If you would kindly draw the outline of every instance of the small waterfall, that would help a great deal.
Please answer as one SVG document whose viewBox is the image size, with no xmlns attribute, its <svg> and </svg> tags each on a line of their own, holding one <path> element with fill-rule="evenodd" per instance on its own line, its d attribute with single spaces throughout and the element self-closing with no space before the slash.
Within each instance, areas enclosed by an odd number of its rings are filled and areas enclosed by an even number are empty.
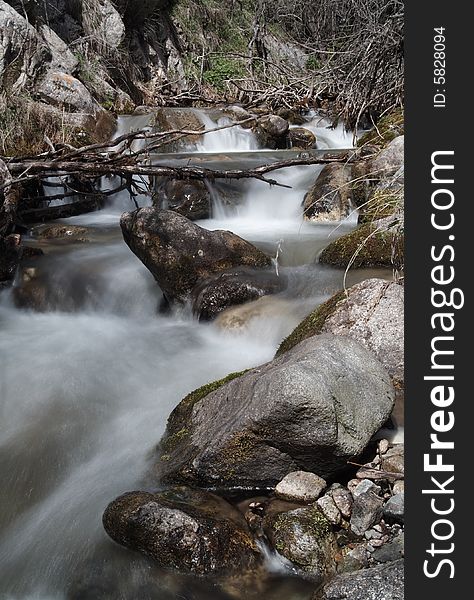
<svg viewBox="0 0 474 600">
<path fill-rule="evenodd" d="M 198 143 L 196 148 L 197 152 L 205 153 L 234 152 L 246 152 L 258 150 L 258 143 L 252 131 L 244 129 L 240 126 L 236 126 L 206 134 Z M 222 117 L 215 121 L 204 111 L 200 110 L 196 110 L 197 115 L 204 125 L 207 130 L 222 126 L 231 124 L 233 122 L 228 117 Z"/>
</svg>

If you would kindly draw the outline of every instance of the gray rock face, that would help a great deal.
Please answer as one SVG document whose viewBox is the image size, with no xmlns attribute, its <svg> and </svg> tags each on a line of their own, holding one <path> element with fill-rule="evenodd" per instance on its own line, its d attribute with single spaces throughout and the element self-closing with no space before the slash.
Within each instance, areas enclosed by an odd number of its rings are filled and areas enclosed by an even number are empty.
<svg viewBox="0 0 474 600">
<path fill-rule="evenodd" d="M 273 149 L 283 149 L 287 148 L 288 142 L 288 137 L 289 125 L 286 120 L 276 115 L 267 115 L 259 119 L 255 130 L 255 134 L 259 143 L 263 147 Z"/>
<path fill-rule="evenodd" d="M 274 486 L 287 474 L 297 470 L 306 470 L 325 477 L 345 466 L 347 459 L 361 453 L 373 435 L 387 419 L 392 409 L 394 396 L 388 375 L 379 362 L 363 347 L 349 338 L 322 335 L 307 339 L 281 356 L 230 381 L 206 396 L 188 397 L 171 414 L 162 445 L 168 449 L 166 459 L 159 462 L 159 474 L 168 480 L 191 482 L 195 484 L 234 486 Z"/>
<path fill-rule="evenodd" d="M 205 279 L 194 287 L 192 294 L 192 301 L 193 313 L 201 320 L 212 320 L 227 308 L 243 304 L 255 300 L 264 296 L 280 292 L 285 288 L 288 279 L 282 274 L 278 275 L 272 270 L 254 270 L 244 267 L 217 274 Z"/>
<path fill-rule="evenodd" d="M 77 69 L 79 62 L 75 55 L 71 51 L 68 46 L 51 28 L 44 24 L 40 28 L 41 36 L 51 52 L 51 58 L 50 67 L 52 70 L 71 74 Z"/>
<path fill-rule="evenodd" d="M 301 471 L 295 471 L 285 476 L 278 484 L 275 489 L 275 492 L 278 497 L 284 500 L 299 502 L 314 502 L 326 488 L 326 481 L 313 473 Z"/>
<path fill-rule="evenodd" d="M 151 207 L 147 207 L 131 213 L 124 213 L 120 221 L 124 239 L 131 249 L 152 273 L 168 302 L 185 302 L 195 285 L 213 274 L 219 273 L 237 266 L 259 267 L 268 267 L 271 261 L 263 252 L 233 233 L 226 231 L 207 231 L 175 212 Z"/>
<path fill-rule="evenodd" d="M 100 0 L 90 4 L 89 10 L 83 12 L 83 23 L 84 31 L 88 36 L 92 36 L 98 41 L 111 49 L 117 48 L 123 40 L 125 35 L 125 26 L 120 14 L 109 0 Z"/>
<path fill-rule="evenodd" d="M 162 567 L 198 574 L 220 575 L 224 573 L 246 570 L 257 566 L 262 558 L 249 531 L 242 515 L 224 500 L 207 492 L 178 487 L 167 491 L 153 494 L 146 492 L 130 492 L 121 496 L 109 504 L 103 515 L 103 524 L 106 531 L 113 540 L 124 546 L 141 552 L 151 557 Z"/>
<path fill-rule="evenodd" d="M 347 217 L 350 213 L 352 209 L 351 200 L 351 188 L 348 184 L 351 178 L 351 169 L 341 164 L 327 164 L 322 170 L 312 187 L 305 196 L 304 201 L 304 217 L 306 220 L 322 222 L 331 221 L 339 221 Z"/>
<path fill-rule="evenodd" d="M 16 91 L 33 84 L 37 78 L 44 70 L 44 65 L 48 63 L 51 56 L 50 51 L 32 25 L 12 7 L 4 1 L 0 0 L 0 88 Z"/>
<path fill-rule="evenodd" d="M 348 336 L 358 341 L 374 353 L 388 371 L 397 390 L 402 390 L 404 383 L 404 289 L 401 285 L 379 279 L 368 279 L 349 288 L 347 295 L 338 305 L 326 320 L 322 330 L 329 333 Z"/>
<path fill-rule="evenodd" d="M 372 160 L 369 169 L 371 173 L 375 173 L 380 178 L 388 177 L 395 174 L 404 164 L 404 136 L 398 136 L 389 143 L 387 147 L 380 151 L 378 155 Z"/>
<path fill-rule="evenodd" d="M 404 600 L 404 560 L 399 560 L 386 565 L 382 565 L 353 573 L 349 573 L 336 576 L 321 592 L 317 592 L 312 600 Z"/>
<path fill-rule="evenodd" d="M 57 107 L 63 107 L 72 111 L 95 115 L 103 111 L 102 107 L 95 101 L 90 93 L 80 81 L 71 75 L 61 72 L 48 72 L 37 87 L 37 91 L 43 100 Z"/>
<path fill-rule="evenodd" d="M 336 566 L 335 557 L 337 550 L 336 540 L 328 521 L 321 511 L 315 506 L 307 507 L 277 514 L 266 526 L 266 531 L 271 544 L 283 556 L 292 562 L 302 574 L 310 577 L 320 584 L 335 572 Z"/>
</svg>

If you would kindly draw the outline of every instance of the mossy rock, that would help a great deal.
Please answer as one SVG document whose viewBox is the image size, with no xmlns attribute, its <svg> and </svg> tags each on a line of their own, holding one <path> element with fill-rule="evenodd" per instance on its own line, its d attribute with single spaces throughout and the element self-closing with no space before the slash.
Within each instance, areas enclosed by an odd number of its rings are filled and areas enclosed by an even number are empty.
<svg viewBox="0 0 474 600">
<path fill-rule="evenodd" d="M 231 373 L 219 380 L 208 383 L 197 389 L 189 393 L 176 407 L 169 416 L 166 432 L 160 444 L 160 448 L 164 453 L 164 460 L 170 460 L 167 457 L 168 453 L 174 450 L 181 440 L 186 437 L 190 433 L 187 427 L 189 423 L 189 418 L 195 404 L 211 393 L 230 381 L 243 375 L 247 370 Z"/>
<path fill-rule="evenodd" d="M 403 267 L 404 253 L 404 239 L 399 227 L 385 228 L 380 227 L 375 223 L 365 223 L 352 232 L 339 238 L 327 246 L 322 252 L 319 259 L 320 263 L 339 268 L 363 268 L 375 267 L 394 268 L 399 270 Z"/>
<path fill-rule="evenodd" d="M 380 119 L 374 128 L 364 134 L 358 141 L 357 146 L 361 147 L 369 145 L 375 145 L 381 148 L 386 146 L 391 141 L 397 137 L 404 134 L 404 111 L 400 108 L 396 108 Z"/>
<path fill-rule="evenodd" d="M 335 557 L 337 553 L 337 544 L 329 522 L 316 505 L 310 506 L 278 514 L 268 522 L 264 523 L 265 530 L 273 547 L 283 556 L 292 562 L 297 569 L 300 575 L 308 577 L 319 583 L 325 582 L 335 571 L 336 567 Z"/>
<path fill-rule="evenodd" d="M 334 313 L 340 302 L 345 301 L 346 296 L 343 290 L 333 296 L 314 310 L 300 323 L 280 345 L 276 353 L 276 357 L 280 356 L 291 349 L 303 340 L 318 334 L 322 332 L 326 320 Z"/>
</svg>

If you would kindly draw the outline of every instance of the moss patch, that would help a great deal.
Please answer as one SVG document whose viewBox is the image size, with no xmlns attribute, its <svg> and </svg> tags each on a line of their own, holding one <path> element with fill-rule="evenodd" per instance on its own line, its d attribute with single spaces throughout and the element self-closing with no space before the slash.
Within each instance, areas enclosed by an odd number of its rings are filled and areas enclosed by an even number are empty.
<svg viewBox="0 0 474 600">
<path fill-rule="evenodd" d="M 333 314 L 340 302 L 344 301 L 346 297 L 344 292 L 342 291 L 337 293 L 324 303 L 319 306 L 306 317 L 280 345 L 276 354 L 276 358 L 280 356 L 291 349 L 302 341 L 317 334 L 321 333 L 327 318 Z"/>
<path fill-rule="evenodd" d="M 187 427 L 189 424 L 189 419 L 193 408 L 195 404 L 214 391 L 218 389 L 230 381 L 239 377 L 249 370 L 245 370 L 240 372 L 234 372 L 219 380 L 206 384 L 190 393 L 184 398 L 172 412 L 168 421 L 167 432 L 161 444 L 162 449 L 167 447 L 165 446 L 171 442 L 167 440 L 172 439 L 171 444 L 173 447 L 173 439 L 175 443 L 189 434 Z M 177 440 L 176 436 L 180 436 Z"/>
<path fill-rule="evenodd" d="M 360 147 L 367 145 L 376 145 L 380 147 L 384 147 L 395 138 L 401 135 L 404 135 L 404 112 L 400 107 L 391 111 L 386 115 L 381 118 L 374 128 L 363 135 L 358 141 L 357 145 Z"/>
<path fill-rule="evenodd" d="M 320 263 L 329 265 L 339 268 L 347 268 L 350 263 L 352 268 L 384 267 L 400 269 L 403 263 L 404 249 L 403 236 L 398 228 L 378 230 L 376 225 L 372 223 L 365 223 L 352 232 L 336 240 L 324 249 L 320 256 Z"/>
</svg>

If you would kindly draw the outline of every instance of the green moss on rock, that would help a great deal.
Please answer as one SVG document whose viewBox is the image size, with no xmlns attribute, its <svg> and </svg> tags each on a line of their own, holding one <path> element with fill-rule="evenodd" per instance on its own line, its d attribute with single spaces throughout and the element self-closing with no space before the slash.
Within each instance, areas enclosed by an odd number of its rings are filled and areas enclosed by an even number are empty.
<svg viewBox="0 0 474 600">
<path fill-rule="evenodd" d="M 161 443 L 161 448 L 165 449 L 174 449 L 178 442 L 189 434 L 189 430 L 187 428 L 192 410 L 195 404 L 211 393 L 230 381 L 239 377 L 248 371 L 243 369 L 243 371 L 231 373 L 222 379 L 208 383 L 188 394 L 178 405 L 172 412 L 168 421 L 167 431 Z"/>
<path fill-rule="evenodd" d="M 357 145 L 360 147 L 367 145 L 376 145 L 380 147 L 384 147 L 395 138 L 401 135 L 404 135 L 404 112 L 400 107 L 391 111 L 380 119 L 374 128 L 363 135 L 358 141 Z"/>
<path fill-rule="evenodd" d="M 384 267 L 400 269 L 403 262 L 404 248 L 403 236 L 397 227 L 390 229 L 378 228 L 376 223 L 365 223 L 352 232 L 339 238 L 327 246 L 320 255 L 320 263 L 329 265 L 339 268 L 347 268 L 350 264 L 352 268 Z"/>
<path fill-rule="evenodd" d="M 333 314 L 340 302 L 344 301 L 346 297 L 344 292 L 340 291 L 333 296 L 310 313 L 290 334 L 280 345 L 276 354 L 276 357 L 280 356 L 291 349 L 302 341 L 317 334 L 321 333 L 327 318 Z"/>
</svg>

